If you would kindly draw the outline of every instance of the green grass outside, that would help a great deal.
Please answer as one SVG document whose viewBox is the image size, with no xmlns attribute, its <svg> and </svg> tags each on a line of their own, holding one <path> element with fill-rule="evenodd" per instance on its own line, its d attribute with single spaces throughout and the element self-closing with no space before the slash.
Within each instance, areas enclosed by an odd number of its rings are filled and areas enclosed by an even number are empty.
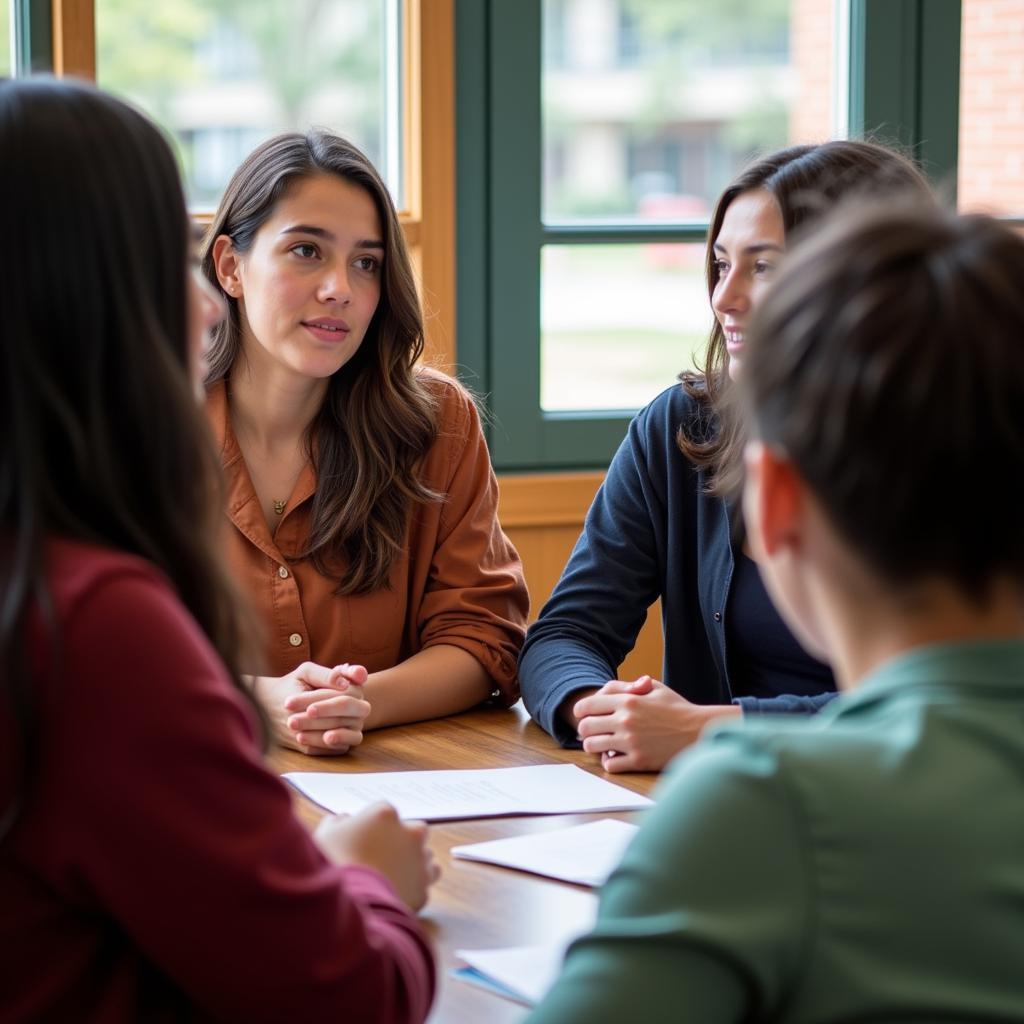
<svg viewBox="0 0 1024 1024">
<path fill-rule="evenodd" d="M 542 343 L 542 407 L 547 410 L 639 409 L 672 383 L 681 370 L 693 368 L 706 343 L 706 335 L 648 331 L 545 332 Z"/>
</svg>

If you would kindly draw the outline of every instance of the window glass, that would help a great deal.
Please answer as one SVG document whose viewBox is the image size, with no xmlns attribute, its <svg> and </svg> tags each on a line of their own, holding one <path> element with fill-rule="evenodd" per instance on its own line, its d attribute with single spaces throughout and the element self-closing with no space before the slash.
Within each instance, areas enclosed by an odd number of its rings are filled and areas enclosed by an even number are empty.
<svg viewBox="0 0 1024 1024">
<path fill-rule="evenodd" d="M 0 76 L 9 76 L 13 67 L 12 56 L 12 48 L 11 7 L 9 0 L 0 0 Z"/>
<path fill-rule="evenodd" d="M 189 202 L 195 207 L 212 207 L 241 158 L 257 143 L 276 132 L 322 126 L 341 133 L 359 145 L 385 174 L 397 202 L 401 205 L 399 155 L 394 151 L 398 138 L 400 88 L 395 80 L 401 62 L 396 22 L 401 0 L 96 0 L 97 74 L 99 84 L 136 102 L 171 133 L 181 156 Z"/>
<path fill-rule="evenodd" d="M 687 0 L 545 0 L 543 62 L 544 218 L 553 221 L 592 216 L 667 220 L 705 219 L 719 191 L 754 154 L 797 140 L 819 141 L 832 135 L 833 2 L 826 0 Z"/>
<path fill-rule="evenodd" d="M 1007 216 L 1024 217 L 1024 5 L 1004 0 L 962 0 L 961 65 L 958 171 L 958 202 L 962 210 L 981 210 Z"/>
<path fill-rule="evenodd" d="M 680 371 L 694 366 L 705 346 L 712 317 L 704 280 L 702 244 L 655 244 L 637 245 L 548 245 L 542 249 L 542 407 L 546 410 L 611 410 L 640 408 L 668 386 Z"/>
</svg>

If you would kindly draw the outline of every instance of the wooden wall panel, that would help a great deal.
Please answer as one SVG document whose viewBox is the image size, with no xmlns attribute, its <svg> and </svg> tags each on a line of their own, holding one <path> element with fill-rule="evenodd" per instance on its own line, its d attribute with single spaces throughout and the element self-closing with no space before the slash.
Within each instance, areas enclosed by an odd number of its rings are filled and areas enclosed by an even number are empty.
<svg viewBox="0 0 1024 1024">
<path fill-rule="evenodd" d="M 407 178 L 410 220 L 416 224 L 406 223 L 406 233 L 414 255 L 425 316 L 426 358 L 429 365 L 451 372 L 456 362 L 455 343 L 455 245 L 454 0 L 406 0 L 407 50 L 407 115 L 406 150 L 410 173 Z"/>
<path fill-rule="evenodd" d="M 557 581 L 581 530 L 585 514 L 603 477 L 603 473 L 570 473 L 566 474 L 506 474 L 499 478 L 501 488 L 500 513 L 502 524 L 521 556 L 531 597 L 531 621 L 536 617 Z M 620 668 L 620 678 L 634 678 L 646 672 L 660 679 L 663 651 L 660 602 L 652 606 L 634 649 Z"/>
</svg>

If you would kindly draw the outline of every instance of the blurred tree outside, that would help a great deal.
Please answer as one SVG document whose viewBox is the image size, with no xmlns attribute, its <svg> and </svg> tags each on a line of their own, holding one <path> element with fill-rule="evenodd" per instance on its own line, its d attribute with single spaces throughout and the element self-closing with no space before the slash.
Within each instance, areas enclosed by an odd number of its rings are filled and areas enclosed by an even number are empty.
<svg viewBox="0 0 1024 1024">
<path fill-rule="evenodd" d="M 334 8 L 339 6 L 335 0 L 209 0 L 208 5 L 253 43 L 259 56 L 260 71 L 280 103 L 285 127 L 296 131 L 308 127 L 308 102 L 325 83 L 341 80 L 372 85 L 372 95 L 377 99 L 371 111 L 377 124 L 382 111 L 382 91 L 378 86 L 381 73 L 382 0 L 362 0 L 368 20 L 359 36 L 343 39 L 338 32 L 324 31 Z"/>
<path fill-rule="evenodd" d="M 382 58 L 382 0 L 96 0 L 98 78 L 101 85 L 138 103 L 172 135 L 188 179 L 193 177 L 195 155 L 189 142 L 194 131 L 244 134 L 246 150 L 252 145 L 253 93 L 265 98 L 266 122 L 258 125 L 258 135 L 323 125 L 351 136 L 375 159 L 379 159 L 383 117 Z M 188 124 L 187 108 L 205 107 L 202 123 Z M 340 87 L 349 101 L 343 105 L 330 102 Z M 211 125 L 210 105 L 216 109 Z"/>
</svg>

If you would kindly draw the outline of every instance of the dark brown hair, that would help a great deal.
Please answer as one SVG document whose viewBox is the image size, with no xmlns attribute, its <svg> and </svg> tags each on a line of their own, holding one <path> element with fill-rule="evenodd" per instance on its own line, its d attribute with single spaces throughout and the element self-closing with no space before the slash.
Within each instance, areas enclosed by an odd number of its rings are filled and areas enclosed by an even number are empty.
<svg viewBox="0 0 1024 1024">
<path fill-rule="evenodd" d="M 307 547 L 304 553 L 321 573 L 338 581 L 337 594 L 362 594 L 386 586 L 392 565 L 403 549 L 407 523 L 414 503 L 439 499 L 418 480 L 417 466 L 437 436 L 436 403 L 414 369 L 424 345 L 422 315 L 402 231 L 388 190 L 369 160 L 352 143 L 324 131 L 280 134 L 259 146 L 243 162 L 230 181 L 207 235 L 202 266 L 207 279 L 219 290 L 212 250 L 217 236 L 228 235 L 236 252 L 244 256 L 281 198 L 300 181 L 319 175 L 334 175 L 365 190 L 374 202 L 385 237 L 379 307 L 355 356 L 329 380 L 323 405 L 311 424 L 307 445 L 318 480 Z M 229 308 L 228 319 L 214 332 L 207 384 L 228 378 L 242 351 L 238 301 L 225 293 Z"/>
<path fill-rule="evenodd" d="M 992 219 L 899 205 L 844 207 L 833 221 L 794 252 L 752 319 L 739 393 L 755 435 L 782 448 L 816 495 L 838 531 L 879 578 L 898 586 L 940 576 L 980 600 L 996 576 L 1010 576 L 1024 584 L 1024 239 Z"/>
<path fill-rule="evenodd" d="M 129 106 L 84 84 L 33 79 L 0 82 L 0 234 L 4 241 L 0 311 L 0 690 L 13 711 L 17 752 L 11 755 L 20 779 L 0 830 L 9 828 L 30 788 L 35 754 L 31 673 L 25 650 L 25 627 L 31 607 L 41 611 L 59 656 L 59 637 L 52 615 L 43 557 L 47 538 L 59 535 L 138 555 L 162 570 L 232 673 L 251 647 L 238 597 L 219 556 L 222 509 L 219 463 L 191 383 L 186 288 L 191 237 L 179 176 L 170 148 L 154 125 Z"/>
<path fill-rule="evenodd" d="M 705 265 L 709 300 L 718 282 L 717 259 L 713 248 L 729 206 L 740 193 L 763 188 L 773 195 L 779 206 L 789 245 L 841 197 L 853 195 L 911 194 L 919 197 L 932 194 L 928 182 L 912 161 L 897 151 L 875 142 L 860 140 L 836 140 L 820 144 L 792 146 L 762 158 L 750 165 L 725 189 L 716 204 L 709 226 Z M 677 438 L 681 450 L 696 466 L 707 471 L 712 492 L 724 498 L 736 498 L 742 485 L 743 424 L 731 407 L 732 386 L 727 372 L 728 360 L 724 332 L 715 317 L 700 373 L 689 371 L 679 375 L 685 391 L 698 402 L 699 416 L 694 424 L 681 427 Z"/>
</svg>

